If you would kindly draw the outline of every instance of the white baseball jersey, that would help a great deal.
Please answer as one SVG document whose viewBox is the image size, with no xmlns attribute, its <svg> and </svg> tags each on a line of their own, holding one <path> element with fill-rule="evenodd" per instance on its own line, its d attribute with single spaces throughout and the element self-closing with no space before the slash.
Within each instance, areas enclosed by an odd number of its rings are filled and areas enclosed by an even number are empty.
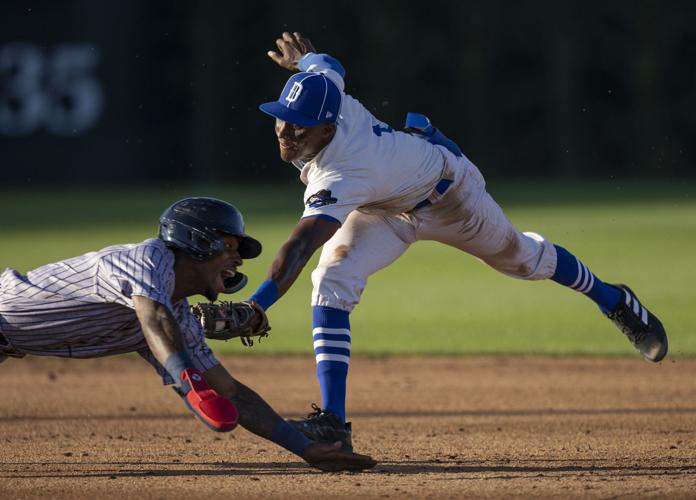
<svg viewBox="0 0 696 500">
<path fill-rule="evenodd" d="M 552 275 L 556 265 L 556 253 L 552 244 L 536 233 L 522 233 L 515 228 L 485 189 L 485 182 L 477 167 L 464 156 L 455 156 L 443 146 L 432 144 L 421 138 L 393 130 L 378 120 L 355 99 L 344 94 L 335 138 L 310 162 L 294 164 L 301 169 L 301 179 L 306 183 L 304 216 L 330 216 L 343 225 L 323 247 L 318 267 L 312 273 L 313 288 L 312 305 L 329 307 L 350 312 L 359 301 L 369 276 L 392 263 L 416 240 L 432 240 L 444 243 L 476 256 L 500 272 L 521 279 L 545 279 Z M 343 77 L 329 64 L 320 62 L 310 65 L 306 70 L 323 73 L 344 90 Z M 443 194 L 434 189 L 441 178 L 451 181 Z M 427 199 L 431 204 L 420 204 Z"/>
<path fill-rule="evenodd" d="M 444 173 L 445 163 L 443 154 L 439 147 L 405 133 L 395 131 L 374 117 L 360 102 L 348 95 L 343 94 L 341 111 L 337 123 L 336 133 L 331 142 L 312 160 L 304 163 L 296 162 L 296 166 L 301 169 L 300 179 L 307 185 L 304 196 L 305 206 L 303 217 L 322 215 L 331 217 L 343 223 L 352 210 L 375 214 L 398 214 L 409 210 L 429 196 Z M 337 72 L 324 71 L 342 90 L 344 86 L 343 80 Z M 308 70 L 318 72 L 328 69 L 314 66 Z"/>
<path fill-rule="evenodd" d="M 165 305 L 170 310 L 180 326 L 188 355 L 199 370 L 205 371 L 219 363 L 205 342 L 205 338 L 200 324 L 191 313 L 186 299 L 170 303 L 175 284 L 174 255 L 160 239 L 148 239 L 138 244 L 117 245 L 38 268 L 24 276 L 12 269 L 6 269 L 0 276 L 0 333 L 16 352 L 27 354 L 82 358 L 90 358 L 136 351 L 154 366 L 167 383 L 173 382 L 148 348 L 133 306 L 132 296 L 143 296 Z"/>
</svg>

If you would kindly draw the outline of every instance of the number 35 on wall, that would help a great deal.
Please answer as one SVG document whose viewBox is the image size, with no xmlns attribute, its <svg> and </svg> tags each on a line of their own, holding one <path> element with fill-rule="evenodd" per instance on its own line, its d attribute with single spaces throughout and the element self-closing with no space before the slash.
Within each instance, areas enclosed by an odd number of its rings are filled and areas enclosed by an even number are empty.
<svg viewBox="0 0 696 500">
<path fill-rule="evenodd" d="M 97 65 L 99 57 L 97 48 L 87 44 L 69 44 L 56 46 L 48 55 L 36 45 L 25 43 L 12 43 L 0 47 L 0 134 L 14 136 L 28 135 L 43 129 L 54 135 L 73 136 L 87 132 L 99 119 L 104 109 L 104 91 L 92 73 Z"/>
</svg>

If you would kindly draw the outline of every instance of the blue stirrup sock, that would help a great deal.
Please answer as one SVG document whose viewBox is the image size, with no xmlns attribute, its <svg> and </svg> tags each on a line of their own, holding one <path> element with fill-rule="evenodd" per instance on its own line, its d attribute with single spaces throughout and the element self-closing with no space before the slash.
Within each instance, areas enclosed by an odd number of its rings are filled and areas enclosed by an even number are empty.
<svg viewBox="0 0 696 500">
<path fill-rule="evenodd" d="M 314 350 L 317 367 L 317 376 L 319 381 L 322 397 L 322 408 L 335 414 L 345 423 L 346 381 L 347 377 L 350 353 L 350 328 L 348 312 L 332 308 L 320 306 L 313 306 L 313 336 Z"/>
<path fill-rule="evenodd" d="M 618 304 L 622 296 L 622 292 L 616 287 L 606 284 L 594 275 L 583 263 L 564 248 L 554 244 L 557 254 L 557 265 L 556 270 L 551 279 L 586 295 L 594 301 L 605 314 L 614 310 Z"/>
</svg>

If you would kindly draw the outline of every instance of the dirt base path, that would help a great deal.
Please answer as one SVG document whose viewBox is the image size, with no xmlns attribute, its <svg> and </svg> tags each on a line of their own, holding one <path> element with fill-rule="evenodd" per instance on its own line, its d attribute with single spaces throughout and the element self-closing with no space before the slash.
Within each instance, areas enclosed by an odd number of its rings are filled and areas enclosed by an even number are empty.
<svg viewBox="0 0 696 500">
<path fill-rule="evenodd" d="M 88 361 L 30 358 L 0 364 L 0 498 L 237 498 L 309 498 L 330 497 L 430 498 L 535 496 L 578 497 L 696 497 L 696 360 L 679 359 L 654 366 L 637 359 L 439 358 L 352 359 L 351 363 L 349 412 L 353 421 L 355 450 L 373 455 L 381 464 L 367 473 L 326 474 L 313 470 L 289 453 L 239 428 L 230 434 L 214 434 L 195 421 L 169 389 L 163 388 L 152 370 L 139 358 L 116 358 Z M 312 358 L 243 358 L 223 358 L 224 364 L 286 416 L 305 414 L 311 401 L 319 401 Z"/>
</svg>

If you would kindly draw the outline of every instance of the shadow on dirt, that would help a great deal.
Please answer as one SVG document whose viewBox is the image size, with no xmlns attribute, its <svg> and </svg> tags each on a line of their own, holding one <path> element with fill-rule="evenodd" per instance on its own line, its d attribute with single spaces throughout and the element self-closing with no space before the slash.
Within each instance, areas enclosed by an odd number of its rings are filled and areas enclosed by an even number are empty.
<svg viewBox="0 0 696 500">
<path fill-rule="evenodd" d="M 387 474 L 421 474 L 425 473 L 440 474 L 463 474 L 464 476 L 450 479 L 513 479 L 523 477 L 555 477 L 590 476 L 594 475 L 622 477 L 656 475 L 679 475 L 692 476 L 696 470 L 696 466 L 688 465 L 671 466 L 667 465 L 609 465 L 593 460 L 574 459 L 562 461 L 565 464 L 551 465 L 540 465 L 539 462 L 553 462 L 553 460 L 534 460 L 535 465 L 524 466 L 518 465 L 478 464 L 469 461 L 443 460 L 409 461 L 381 461 L 373 472 Z M 594 462 L 586 465 L 576 464 L 583 461 Z M 502 473 L 507 475 L 489 475 Z M 516 460 L 521 463 L 525 460 Z"/>
<path fill-rule="evenodd" d="M 656 408 L 617 408 L 595 409 L 523 409 L 497 410 L 491 409 L 469 410 L 390 411 L 359 411 L 351 412 L 351 418 L 378 418 L 387 417 L 391 418 L 446 417 L 507 417 L 530 416 L 584 416 L 617 415 L 682 414 L 696 413 L 696 407 L 672 408 L 654 407 Z M 117 415 L 12 415 L 0 416 L 0 422 L 31 421 L 111 420 L 122 421 L 184 419 L 188 419 L 191 415 L 187 413 L 173 414 L 131 414 Z M 304 414 L 289 414 L 286 418 L 304 417 Z"/>
<path fill-rule="evenodd" d="M 38 468 L 42 470 L 30 471 L 16 471 L 0 472 L 0 478 L 7 479 L 67 479 L 106 478 L 110 479 L 144 477 L 185 477 L 208 476 L 242 476 L 250 478 L 257 476 L 279 476 L 313 474 L 323 474 L 319 470 L 312 468 L 303 462 L 252 463 L 172 462 L 86 462 L 82 461 L 78 463 L 72 462 L 24 462 L 18 463 L 0 462 L 0 466 L 4 468 L 12 466 L 26 468 Z M 135 466 L 138 468 L 124 468 L 127 466 Z M 148 468 L 161 466 L 164 468 Z"/>
<path fill-rule="evenodd" d="M 692 476 L 696 471 L 696 465 L 669 466 L 665 465 L 606 465 L 594 460 L 567 460 L 555 465 L 542 465 L 537 462 L 556 462 L 552 460 L 534 460 L 534 465 L 477 464 L 473 462 L 439 460 L 381 461 L 376 468 L 365 472 L 369 474 L 401 475 L 432 474 L 457 476 L 441 478 L 444 480 L 501 480 L 533 477 L 537 478 L 604 477 L 672 476 Z M 0 474 L 0 478 L 9 479 L 61 479 L 159 477 L 234 476 L 252 477 L 315 474 L 324 474 L 302 462 L 264 463 L 255 462 L 243 463 L 176 462 L 52 462 L 18 463 L 2 462 L 2 466 L 40 467 L 41 471 L 10 471 Z M 590 462 L 585 465 L 576 462 Z M 352 471 L 345 474 L 357 474 Z M 124 468 L 128 466 L 137 468 Z"/>
</svg>

